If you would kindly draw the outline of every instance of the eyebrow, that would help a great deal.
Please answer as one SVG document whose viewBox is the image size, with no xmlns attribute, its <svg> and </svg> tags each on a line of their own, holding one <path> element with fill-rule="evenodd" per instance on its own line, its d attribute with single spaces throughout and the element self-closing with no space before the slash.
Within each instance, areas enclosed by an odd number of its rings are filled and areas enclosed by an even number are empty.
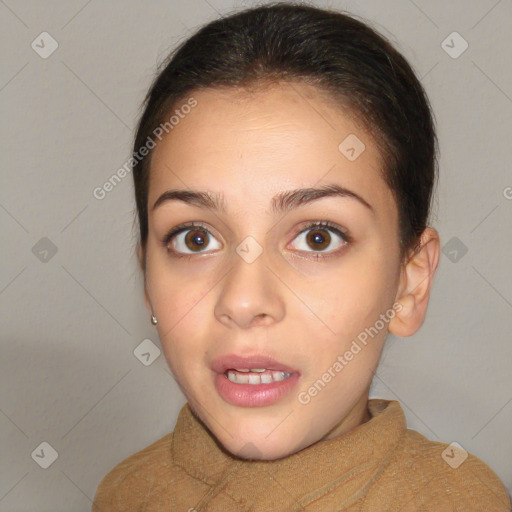
<svg viewBox="0 0 512 512">
<path fill-rule="evenodd" d="M 373 213 L 375 213 L 374 209 L 366 200 L 356 193 L 337 184 L 329 184 L 316 188 L 315 187 L 296 189 L 279 193 L 272 198 L 271 205 L 271 209 L 274 214 L 285 213 L 300 206 L 328 197 L 339 197 L 355 199 L 367 208 Z M 165 192 L 157 199 L 153 206 L 153 210 L 165 203 L 172 201 L 178 201 L 195 206 L 221 212 L 226 214 L 225 199 L 222 193 L 216 193 L 205 191 L 198 191 L 178 189 L 172 189 Z"/>
</svg>

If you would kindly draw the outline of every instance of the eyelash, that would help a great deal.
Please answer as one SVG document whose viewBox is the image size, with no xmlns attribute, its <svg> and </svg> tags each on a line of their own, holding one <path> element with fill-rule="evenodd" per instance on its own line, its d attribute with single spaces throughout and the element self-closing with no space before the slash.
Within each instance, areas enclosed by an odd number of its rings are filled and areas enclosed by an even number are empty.
<svg viewBox="0 0 512 512">
<path fill-rule="evenodd" d="M 188 223 L 180 224 L 171 230 L 161 241 L 162 246 L 168 250 L 172 257 L 189 259 L 197 254 L 201 254 L 200 252 L 193 254 L 183 254 L 168 248 L 168 246 L 174 237 L 183 232 L 188 231 L 193 229 L 207 234 L 211 232 L 201 223 L 196 223 L 190 222 Z M 348 234 L 343 232 L 334 224 L 329 221 L 313 221 L 304 226 L 300 232 L 294 237 L 294 240 L 303 233 L 313 229 L 322 229 L 333 232 L 339 236 L 344 242 L 343 247 L 353 242 L 352 239 Z M 336 251 L 327 252 L 325 257 L 322 252 L 310 251 L 314 254 L 316 254 L 315 259 L 324 259 L 336 256 L 336 254 L 341 249 L 337 249 Z"/>
</svg>

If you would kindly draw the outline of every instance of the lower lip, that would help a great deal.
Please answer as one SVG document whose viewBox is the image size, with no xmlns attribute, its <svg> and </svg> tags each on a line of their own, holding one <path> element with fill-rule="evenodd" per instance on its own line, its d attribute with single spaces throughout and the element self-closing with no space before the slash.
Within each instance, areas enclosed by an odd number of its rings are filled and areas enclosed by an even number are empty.
<svg viewBox="0 0 512 512">
<path fill-rule="evenodd" d="M 231 382 L 224 374 L 217 374 L 215 378 L 215 385 L 218 392 L 225 401 L 233 405 L 249 407 L 257 407 L 269 405 L 276 402 L 288 393 L 297 385 L 299 378 L 299 374 L 292 374 L 289 378 L 267 384 L 240 384 Z"/>
</svg>

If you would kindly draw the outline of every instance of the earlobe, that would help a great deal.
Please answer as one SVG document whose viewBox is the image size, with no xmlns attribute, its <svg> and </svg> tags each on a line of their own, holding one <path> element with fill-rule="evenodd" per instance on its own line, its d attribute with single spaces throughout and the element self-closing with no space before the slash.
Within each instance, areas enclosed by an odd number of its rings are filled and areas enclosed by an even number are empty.
<svg viewBox="0 0 512 512">
<path fill-rule="evenodd" d="M 436 230 L 432 228 L 426 228 L 421 237 L 419 247 L 412 254 L 402 269 L 396 300 L 402 307 L 397 308 L 395 317 L 389 322 L 389 332 L 400 337 L 407 337 L 413 335 L 422 325 L 426 315 L 433 279 L 439 262 L 440 252 L 440 243 L 439 236 Z"/>
<path fill-rule="evenodd" d="M 395 310 L 395 316 L 390 321 L 388 329 L 390 333 L 399 337 L 407 337 L 412 335 L 417 329 L 413 331 L 411 327 L 415 325 L 414 319 L 415 305 L 413 295 L 406 295 L 397 300 L 399 307 L 394 308 Z"/>
</svg>

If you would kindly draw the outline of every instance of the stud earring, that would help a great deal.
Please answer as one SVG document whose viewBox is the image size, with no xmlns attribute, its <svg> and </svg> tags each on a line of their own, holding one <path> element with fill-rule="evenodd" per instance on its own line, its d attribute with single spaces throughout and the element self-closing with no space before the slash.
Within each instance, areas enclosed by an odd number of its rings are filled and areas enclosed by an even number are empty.
<svg viewBox="0 0 512 512">
<path fill-rule="evenodd" d="M 159 322 L 158 321 L 155 315 L 152 314 L 151 317 L 151 322 L 154 326 L 155 325 Z"/>
</svg>

